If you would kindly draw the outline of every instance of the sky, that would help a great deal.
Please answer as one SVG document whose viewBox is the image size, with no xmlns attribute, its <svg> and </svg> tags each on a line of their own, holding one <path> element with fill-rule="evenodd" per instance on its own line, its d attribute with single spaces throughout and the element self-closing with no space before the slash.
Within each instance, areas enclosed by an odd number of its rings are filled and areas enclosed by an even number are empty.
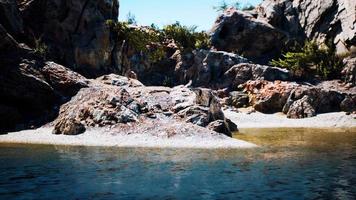
<svg viewBox="0 0 356 200">
<path fill-rule="evenodd" d="M 153 23 L 161 27 L 164 25 L 175 23 L 177 21 L 184 25 L 190 26 L 194 25 L 198 26 L 198 30 L 210 30 L 212 26 L 218 15 L 217 11 L 214 10 L 213 7 L 220 4 L 221 0 L 120 0 L 120 7 L 119 20 L 122 21 L 126 20 L 129 12 L 135 16 L 136 20 L 139 25 L 150 25 Z M 243 5 L 256 5 L 262 0 L 238 0 Z M 236 0 L 224 0 L 228 3 L 232 3 L 236 2 Z"/>
</svg>

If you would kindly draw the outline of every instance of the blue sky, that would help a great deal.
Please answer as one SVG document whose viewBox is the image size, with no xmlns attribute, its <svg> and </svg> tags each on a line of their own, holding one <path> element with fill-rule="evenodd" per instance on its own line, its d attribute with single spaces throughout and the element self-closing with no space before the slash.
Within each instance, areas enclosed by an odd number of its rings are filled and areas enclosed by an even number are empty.
<svg viewBox="0 0 356 200">
<path fill-rule="evenodd" d="M 197 25 L 199 30 L 209 30 L 212 26 L 218 14 L 212 7 L 220 4 L 221 0 L 120 0 L 120 20 L 127 20 L 127 14 L 130 12 L 135 15 L 138 24 L 143 25 L 150 25 L 154 23 L 160 27 L 164 25 L 173 23 L 178 21 L 185 25 Z M 249 4 L 254 5 L 258 4 L 261 0 L 240 0 L 242 5 L 247 5 Z M 236 2 L 236 0 L 226 0 L 227 4 L 228 3 Z"/>
</svg>

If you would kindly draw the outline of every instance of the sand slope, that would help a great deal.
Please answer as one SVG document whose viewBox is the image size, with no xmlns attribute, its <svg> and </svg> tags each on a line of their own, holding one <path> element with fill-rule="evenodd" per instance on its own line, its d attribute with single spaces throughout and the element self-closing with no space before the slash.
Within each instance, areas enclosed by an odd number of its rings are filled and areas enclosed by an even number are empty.
<svg viewBox="0 0 356 200">
<path fill-rule="evenodd" d="M 80 146 L 104 146 L 127 147 L 173 148 L 252 148 L 257 146 L 251 143 L 227 137 L 227 136 L 219 134 L 212 135 L 208 134 L 204 135 L 199 134 L 195 135 L 187 136 L 178 135 L 171 138 L 155 136 L 147 134 L 119 134 L 104 130 L 105 129 L 93 129 L 89 130 L 83 134 L 75 136 L 55 135 L 51 134 L 53 128 L 40 128 L 35 130 L 28 130 L 9 133 L 5 135 L 0 135 L 0 143 L 14 143 L 37 144 L 63 145 Z"/>
</svg>

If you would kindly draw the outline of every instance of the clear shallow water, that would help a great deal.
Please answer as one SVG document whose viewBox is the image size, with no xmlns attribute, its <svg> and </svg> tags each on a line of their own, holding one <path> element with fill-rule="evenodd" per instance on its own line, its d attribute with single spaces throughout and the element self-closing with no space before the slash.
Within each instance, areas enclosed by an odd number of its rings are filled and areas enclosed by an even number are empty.
<svg viewBox="0 0 356 200">
<path fill-rule="evenodd" d="M 23 145 L 0 145 L 0 199 L 353 199 L 356 195 L 356 132 L 332 131 L 281 130 L 277 131 L 269 130 L 256 134 L 256 131 L 246 130 L 248 134 L 237 136 L 261 144 L 262 148 L 251 150 L 212 150 L 156 149 L 126 149 L 108 148 Z"/>
</svg>

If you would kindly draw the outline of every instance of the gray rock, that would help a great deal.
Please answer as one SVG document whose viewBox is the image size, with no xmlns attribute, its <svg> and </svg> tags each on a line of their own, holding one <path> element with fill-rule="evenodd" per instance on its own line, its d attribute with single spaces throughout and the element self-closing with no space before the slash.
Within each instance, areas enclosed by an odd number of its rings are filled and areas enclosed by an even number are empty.
<svg viewBox="0 0 356 200">
<path fill-rule="evenodd" d="M 229 93 L 229 97 L 227 103 L 228 101 L 228 105 L 233 106 L 237 108 L 244 107 L 248 106 L 249 102 L 249 97 L 246 93 L 242 92 L 234 91 Z"/>
<path fill-rule="evenodd" d="M 134 112 L 129 109 L 125 109 L 117 116 L 118 118 L 118 122 L 122 123 L 137 122 L 138 120 L 138 114 Z"/>
<path fill-rule="evenodd" d="M 225 85 L 229 85 L 231 88 L 236 89 L 240 86 L 238 85 L 245 83 L 250 80 L 261 80 L 276 81 L 274 80 L 287 81 L 291 79 L 291 77 L 289 71 L 285 69 L 263 65 L 248 63 L 243 63 L 236 65 L 232 66 L 229 70 L 225 72 L 223 78 L 226 83 Z"/>
<path fill-rule="evenodd" d="M 227 122 L 223 120 L 215 120 L 217 121 L 213 121 L 206 127 L 210 130 L 220 133 L 222 133 L 230 137 L 232 137 L 232 132 L 237 131 L 236 125 L 234 124 L 230 121 Z"/>
<path fill-rule="evenodd" d="M 301 118 L 306 118 L 316 116 L 316 112 L 312 104 L 312 100 L 306 94 L 304 97 L 298 100 L 293 102 L 290 107 L 287 114 L 287 117 L 290 118 L 296 119 Z"/>
<path fill-rule="evenodd" d="M 70 118 L 69 119 L 56 123 L 53 132 L 53 134 L 60 135 L 58 134 L 69 135 L 77 135 L 85 132 L 86 129 L 84 125 L 80 122 L 74 119 Z"/>
<path fill-rule="evenodd" d="M 346 63 L 344 68 L 341 73 L 342 73 L 343 77 L 345 82 L 351 84 L 352 86 L 356 86 L 356 57 L 352 58 L 349 58 L 344 60 L 345 64 Z"/>
<path fill-rule="evenodd" d="M 348 112 L 352 112 L 356 111 L 356 95 L 354 94 L 352 95 L 347 95 L 343 101 L 341 102 L 340 107 L 342 111 Z"/>
</svg>

